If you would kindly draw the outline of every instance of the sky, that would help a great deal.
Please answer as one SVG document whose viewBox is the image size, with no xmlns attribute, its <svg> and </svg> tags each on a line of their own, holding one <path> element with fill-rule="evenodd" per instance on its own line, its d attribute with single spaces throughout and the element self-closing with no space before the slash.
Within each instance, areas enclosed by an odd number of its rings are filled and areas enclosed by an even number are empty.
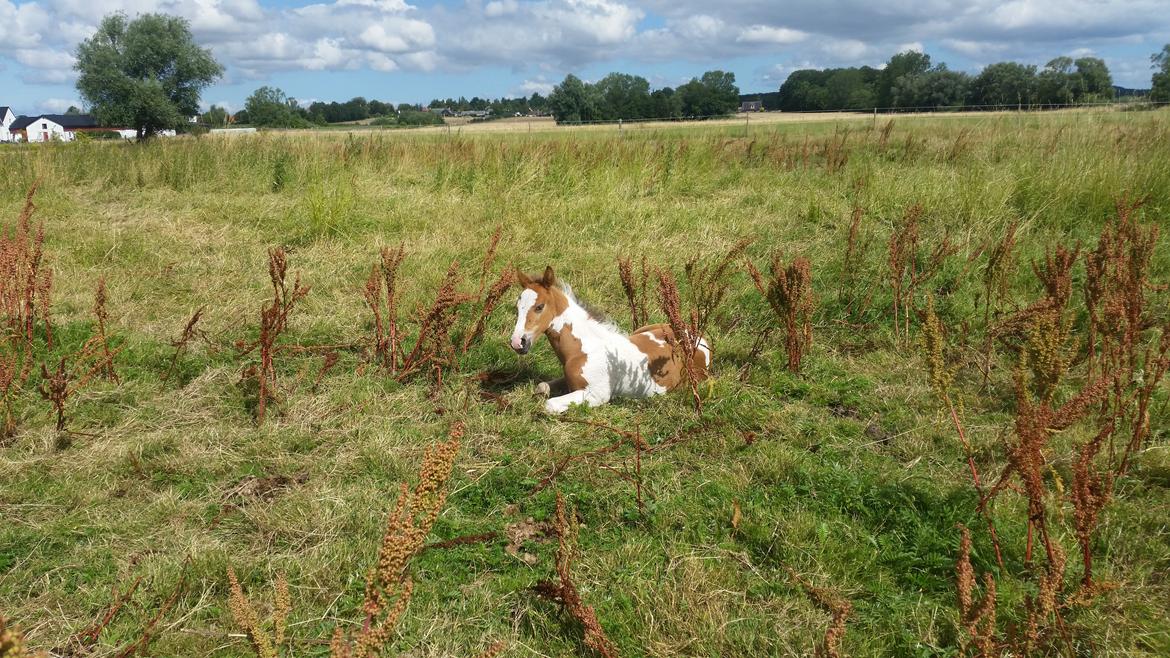
<svg viewBox="0 0 1170 658">
<path fill-rule="evenodd" d="M 1170 41 L 1170 0 L 501 0 L 340 0 L 315 4 L 289 0 L 0 0 L 0 102 L 18 113 L 60 112 L 81 102 L 74 86 L 73 53 L 78 42 L 92 35 L 102 16 L 119 10 L 130 16 L 156 11 L 188 18 L 194 37 L 226 67 L 223 78 L 203 93 L 203 105 L 218 104 L 235 112 L 259 85 L 275 85 L 304 104 L 317 100 L 346 100 L 357 95 L 392 102 L 426 103 L 433 98 L 546 94 L 569 72 L 593 81 L 614 70 L 643 76 L 655 87 L 676 86 L 712 68 L 733 71 L 742 92 L 774 91 L 796 69 L 867 65 L 879 67 L 894 53 L 913 48 L 954 69 L 976 72 L 988 63 L 1009 60 L 1040 65 L 1059 55 L 1102 57 L 1119 85 L 1137 88 L 1150 87 L 1150 55 Z"/>
</svg>

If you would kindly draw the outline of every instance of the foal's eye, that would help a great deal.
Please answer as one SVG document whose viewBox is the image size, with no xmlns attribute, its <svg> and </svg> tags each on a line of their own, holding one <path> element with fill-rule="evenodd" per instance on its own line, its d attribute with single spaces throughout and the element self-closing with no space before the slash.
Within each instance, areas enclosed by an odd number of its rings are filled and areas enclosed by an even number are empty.
<svg viewBox="0 0 1170 658">
<path fill-rule="evenodd" d="M 535 309 L 535 312 L 539 313 L 543 311 L 545 305 L 544 304 L 540 304 L 535 306 L 534 311 Z"/>
</svg>

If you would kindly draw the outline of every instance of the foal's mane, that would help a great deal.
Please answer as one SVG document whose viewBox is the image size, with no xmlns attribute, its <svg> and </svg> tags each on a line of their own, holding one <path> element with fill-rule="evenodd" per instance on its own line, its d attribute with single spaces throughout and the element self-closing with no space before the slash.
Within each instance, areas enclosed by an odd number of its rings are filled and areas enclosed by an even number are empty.
<svg viewBox="0 0 1170 658">
<path fill-rule="evenodd" d="M 590 303 L 583 301 L 575 295 L 571 286 L 569 283 L 558 277 L 553 287 L 560 291 L 572 302 L 583 308 L 590 318 L 620 333 L 624 333 L 609 316 Z M 537 281 L 541 277 L 532 277 Z"/>
</svg>

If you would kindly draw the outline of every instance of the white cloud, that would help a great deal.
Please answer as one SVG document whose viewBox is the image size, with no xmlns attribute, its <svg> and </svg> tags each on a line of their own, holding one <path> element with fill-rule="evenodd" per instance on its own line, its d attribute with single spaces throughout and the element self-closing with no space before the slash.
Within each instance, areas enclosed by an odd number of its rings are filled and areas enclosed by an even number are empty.
<svg viewBox="0 0 1170 658">
<path fill-rule="evenodd" d="M 555 85 L 542 79 L 536 80 L 526 80 L 519 85 L 518 90 L 513 95 L 531 96 L 534 92 L 546 96 L 552 92 Z"/>
<path fill-rule="evenodd" d="M 488 17 L 498 17 L 518 13 L 519 6 L 516 0 L 493 0 L 484 7 L 484 15 Z"/>
<path fill-rule="evenodd" d="M 76 107 L 80 108 L 84 106 L 80 100 L 74 99 L 49 98 L 41 101 L 35 109 L 35 111 L 44 114 L 61 114 L 66 112 L 69 107 Z"/>
<path fill-rule="evenodd" d="M 736 39 L 740 42 L 758 44 L 772 44 L 787 45 L 801 42 L 808 38 L 808 34 L 802 31 L 785 28 L 779 28 L 763 25 L 753 25 L 741 31 Z"/>
</svg>

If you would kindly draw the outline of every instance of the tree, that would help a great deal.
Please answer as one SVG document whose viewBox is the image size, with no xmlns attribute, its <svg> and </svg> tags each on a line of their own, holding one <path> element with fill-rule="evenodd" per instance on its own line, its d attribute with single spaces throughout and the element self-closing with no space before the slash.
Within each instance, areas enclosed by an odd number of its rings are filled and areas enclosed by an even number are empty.
<svg viewBox="0 0 1170 658">
<path fill-rule="evenodd" d="M 139 139 L 148 139 L 161 130 L 177 128 L 186 122 L 186 118 L 197 114 L 201 92 L 224 72 L 209 51 L 195 44 L 186 19 L 160 14 L 145 14 L 129 22 L 124 14 L 116 13 L 105 17 L 94 35 L 77 46 L 75 68 L 79 73 L 77 88 L 99 122 L 109 126 L 129 126 L 136 129 Z"/>
<path fill-rule="evenodd" d="M 975 79 L 972 84 L 972 103 L 983 105 L 1008 105 L 1017 106 L 1031 104 L 1035 99 L 1036 81 L 1036 67 L 1032 65 L 1024 65 L 1013 62 L 1002 62 L 987 66 Z"/>
<path fill-rule="evenodd" d="M 1061 105 L 1071 103 L 1074 99 L 1074 87 L 1079 86 L 1079 76 L 1073 72 L 1074 61 L 1070 58 L 1063 56 L 1049 61 L 1037 77 L 1037 100 L 1043 104 Z"/>
<path fill-rule="evenodd" d="M 941 67 L 919 75 L 904 75 L 896 81 L 893 93 L 894 107 L 903 108 L 928 107 L 953 107 L 965 105 L 972 79 L 966 73 L 951 71 Z"/>
<path fill-rule="evenodd" d="M 605 120 L 630 119 L 646 118 L 650 94 L 650 85 L 646 79 L 639 76 L 620 73 L 610 73 L 593 86 L 599 101 L 601 118 Z"/>
<path fill-rule="evenodd" d="M 216 105 L 212 105 L 207 112 L 203 113 L 200 118 L 202 122 L 212 127 L 221 127 L 227 124 L 228 115 L 225 109 Z"/>
<path fill-rule="evenodd" d="M 282 128 L 301 128 L 310 126 L 309 122 L 297 112 L 299 108 L 295 99 L 289 99 L 281 89 L 267 86 L 262 86 L 252 93 L 245 102 L 245 111 L 252 125 L 263 127 Z"/>
<path fill-rule="evenodd" d="M 554 88 L 548 99 L 548 105 L 557 123 L 574 123 L 594 120 L 598 118 L 598 105 L 595 91 L 592 87 L 570 73 L 561 83 Z"/>
<path fill-rule="evenodd" d="M 907 50 L 892 56 L 881 73 L 876 84 L 876 95 L 878 105 L 883 108 L 893 107 L 893 92 L 897 79 L 905 75 L 919 75 L 927 72 L 930 68 L 930 56 L 924 53 L 911 50 Z"/>
<path fill-rule="evenodd" d="M 705 117 L 722 116 L 733 113 L 738 107 L 739 90 L 735 82 L 735 73 L 717 70 L 705 72 L 700 78 L 694 78 L 689 82 L 679 87 L 676 93 L 680 96 L 682 116 L 707 118 Z"/>
<path fill-rule="evenodd" d="M 682 113 L 681 97 L 671 87 L 666 87 L 661 89 L 653 91 L 650 96 L 648 107 L 648 113 L 650 118 L 676 118 L 681 117 Z"/>
<path fill-rule="evenodd" d="M 1079 79 L 1079 84 L 1074 86 L 1074 94 L 1078 101 L 1106 100 L 1113 98 L 1113 81 L 1108 68 L 1104 61 L 1098 58 L 1084 57 L 1075 60 L 1076 74 Z"/>
<path fill-rule="evenodd" d="M 1152 67 L 1156 70 L 1152 78 L 1150 100 L 1157 102 L 1165 102 L 1170 101 L 1170 44 L 1166 44 L 1160 52 L 1151 56 Z"/>
<path fill-rule="evenodd" d="M 65 113 L 67 115 L 78 115 L 82 113 L 81 109 L 76 106 L 70 105 L 67 109 Z"/>
</svg>

